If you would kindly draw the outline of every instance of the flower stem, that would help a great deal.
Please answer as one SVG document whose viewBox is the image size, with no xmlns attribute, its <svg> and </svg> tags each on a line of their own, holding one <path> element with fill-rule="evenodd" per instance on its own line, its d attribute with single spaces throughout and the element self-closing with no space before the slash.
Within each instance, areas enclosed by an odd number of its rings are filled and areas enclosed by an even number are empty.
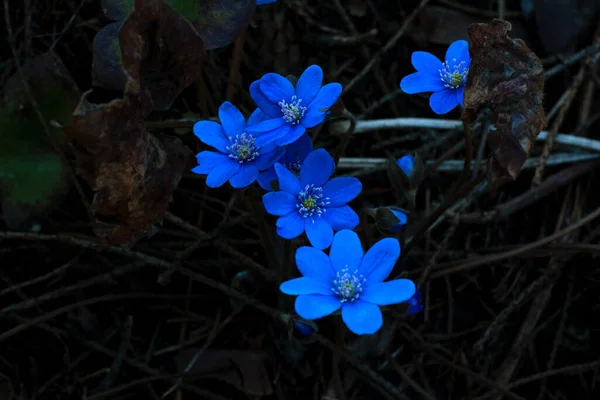
<svg viewBox="0 0 600 400">
<path fill-rule="evenodd" d="M 253 185 L 244 192 L 244 198 L 247 204 L 249 211 L 255 216 L 260 235 L 267 260 L 268 267 L 271 272 L 280 272 L 280 266 L 283 265 L 279 263 L 276 256 L 276 249 L 278 248 L 275 244 L 275 239 L 265 219 L 265 213 L 263 205 L 262 207 L 261 197 L 256 187 Z"/>
</svg>

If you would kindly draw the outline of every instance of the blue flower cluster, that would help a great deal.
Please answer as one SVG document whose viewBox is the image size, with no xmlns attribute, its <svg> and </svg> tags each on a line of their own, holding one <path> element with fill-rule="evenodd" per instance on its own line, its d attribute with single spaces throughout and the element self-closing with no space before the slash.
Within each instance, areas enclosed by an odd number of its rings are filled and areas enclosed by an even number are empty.
<svg viewBox="0 0 600 400">
<path fill-rule="evenodd" d="M 349 329 L 358 334 L 371 334 L 382 326 L 382 316 L 379 306 L 408 302 L 413 307 L 416 290 L 414 283 L 406 279 L 382 282 L 388 277 L 400 254 L 399 240 L 392 238 L 381 239 L 364 255 L 358 235 L 352 231 L 359 223 L 359 216 L 348 204 L 360 194 L 363 184 L 355 177 L 333 177 L 336 167 L 333 157 L 325 149 L 313 149 L 313 144 L 306 131 L 322 123 L 342 92 L 340 83 L 323 84 L 323 72 L 319 66 L 313 65 L 305 70 L 294 85 L 290 80 L 278 74 L 268 73 L 250 85 L 250 95 L 258 106 L 247 120 L 233 104 L 226 102 L 219 107 L 219 123 L 211 121 L 198 121 L 192 130 L 202 142 L 214 149 L 200 152 L 197 156 L 198 165 L 192 171 L 206 176 L 207 187 L 219 187 L 228 181 L 233 188 L 245 188 L 256 181 L 267 192 L 262 199 L 267 213 L 278 217 L 275 224 L 278 235 L 285 239 L 294 239 L 305 233 L 312 247 L 300 247 L 296 253 L 296 263 L 303 277 L 282 283 L 280 288 L 283 293 L 300 296 L 296 299 L 296 312 L 306 320 L 319 318 L 341 309 L 342 318 Z M 330 247 L 328 256 L 322 251 Z"/>
</svg>

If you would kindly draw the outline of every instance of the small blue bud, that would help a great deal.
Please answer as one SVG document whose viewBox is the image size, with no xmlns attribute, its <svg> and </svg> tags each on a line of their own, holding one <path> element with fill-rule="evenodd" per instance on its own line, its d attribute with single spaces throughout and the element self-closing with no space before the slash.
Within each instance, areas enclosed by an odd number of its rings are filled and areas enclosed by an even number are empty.
<svg viewBox="0 0 600 400">
<path fill-rule="evenodd" d="M 409 308 L 407 312 L 406 311 L 406 315 L 409 315 L 417 313 L 425 307 L 420 303 L 422 296 L 421 292 L 417 290 L 415 293 L 407 302 L 409 304 Z"/>
<path fill-rule="evenodd" d="M 408 154 L 396 160 L 398 165 L 406 175 L 409 179 L 412 175 L 414 170 L 415 159 L 413 155 Z"/>
</svg>

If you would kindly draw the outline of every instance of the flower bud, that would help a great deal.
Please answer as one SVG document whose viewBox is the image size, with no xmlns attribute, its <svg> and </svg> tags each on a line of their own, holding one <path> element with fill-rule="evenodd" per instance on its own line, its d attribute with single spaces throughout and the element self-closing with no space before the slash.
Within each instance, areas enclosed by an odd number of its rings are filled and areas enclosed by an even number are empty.
<svg viewBox="0 0 600 400">
<path fill-rule="evenodd" d="M 407 212 L 399 208 L 391 206 L 386 207 L 382 207 L 367 209 L 368 213 L 374 218 L 378 229 L 384 234 L 394 234 L 402 231 L 408 222 L 408 216 Z"/>
</svg>

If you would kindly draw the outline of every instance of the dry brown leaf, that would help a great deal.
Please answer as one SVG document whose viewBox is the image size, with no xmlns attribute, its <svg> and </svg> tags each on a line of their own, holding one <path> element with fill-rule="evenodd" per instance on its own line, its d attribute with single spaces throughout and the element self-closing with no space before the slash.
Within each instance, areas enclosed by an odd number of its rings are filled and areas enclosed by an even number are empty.
<svg viewBox="0 0 600 400">
<path fill-rule="evenodd" d="M 512 25 L 506 21 L 494 19 L 491 23 L 473 24 L 469 27 L 470 49 L 472 58 L 465 93 L 465 108 L 462 118 L 468 123 L 473 122 L 477 114 L 485 108 L 491 109 L 493 113 L 487 143 L 492 153 L 487 169 L 488 181 L 493 188 L 507 181 L 516 179 L 538 134 L 546 125 L 545 113 L 543 107 L 543 93 L 544 89 L 543 68 L 540 60 L 521 39 L 511 39 L 508 35 Z"/>
</svg>

